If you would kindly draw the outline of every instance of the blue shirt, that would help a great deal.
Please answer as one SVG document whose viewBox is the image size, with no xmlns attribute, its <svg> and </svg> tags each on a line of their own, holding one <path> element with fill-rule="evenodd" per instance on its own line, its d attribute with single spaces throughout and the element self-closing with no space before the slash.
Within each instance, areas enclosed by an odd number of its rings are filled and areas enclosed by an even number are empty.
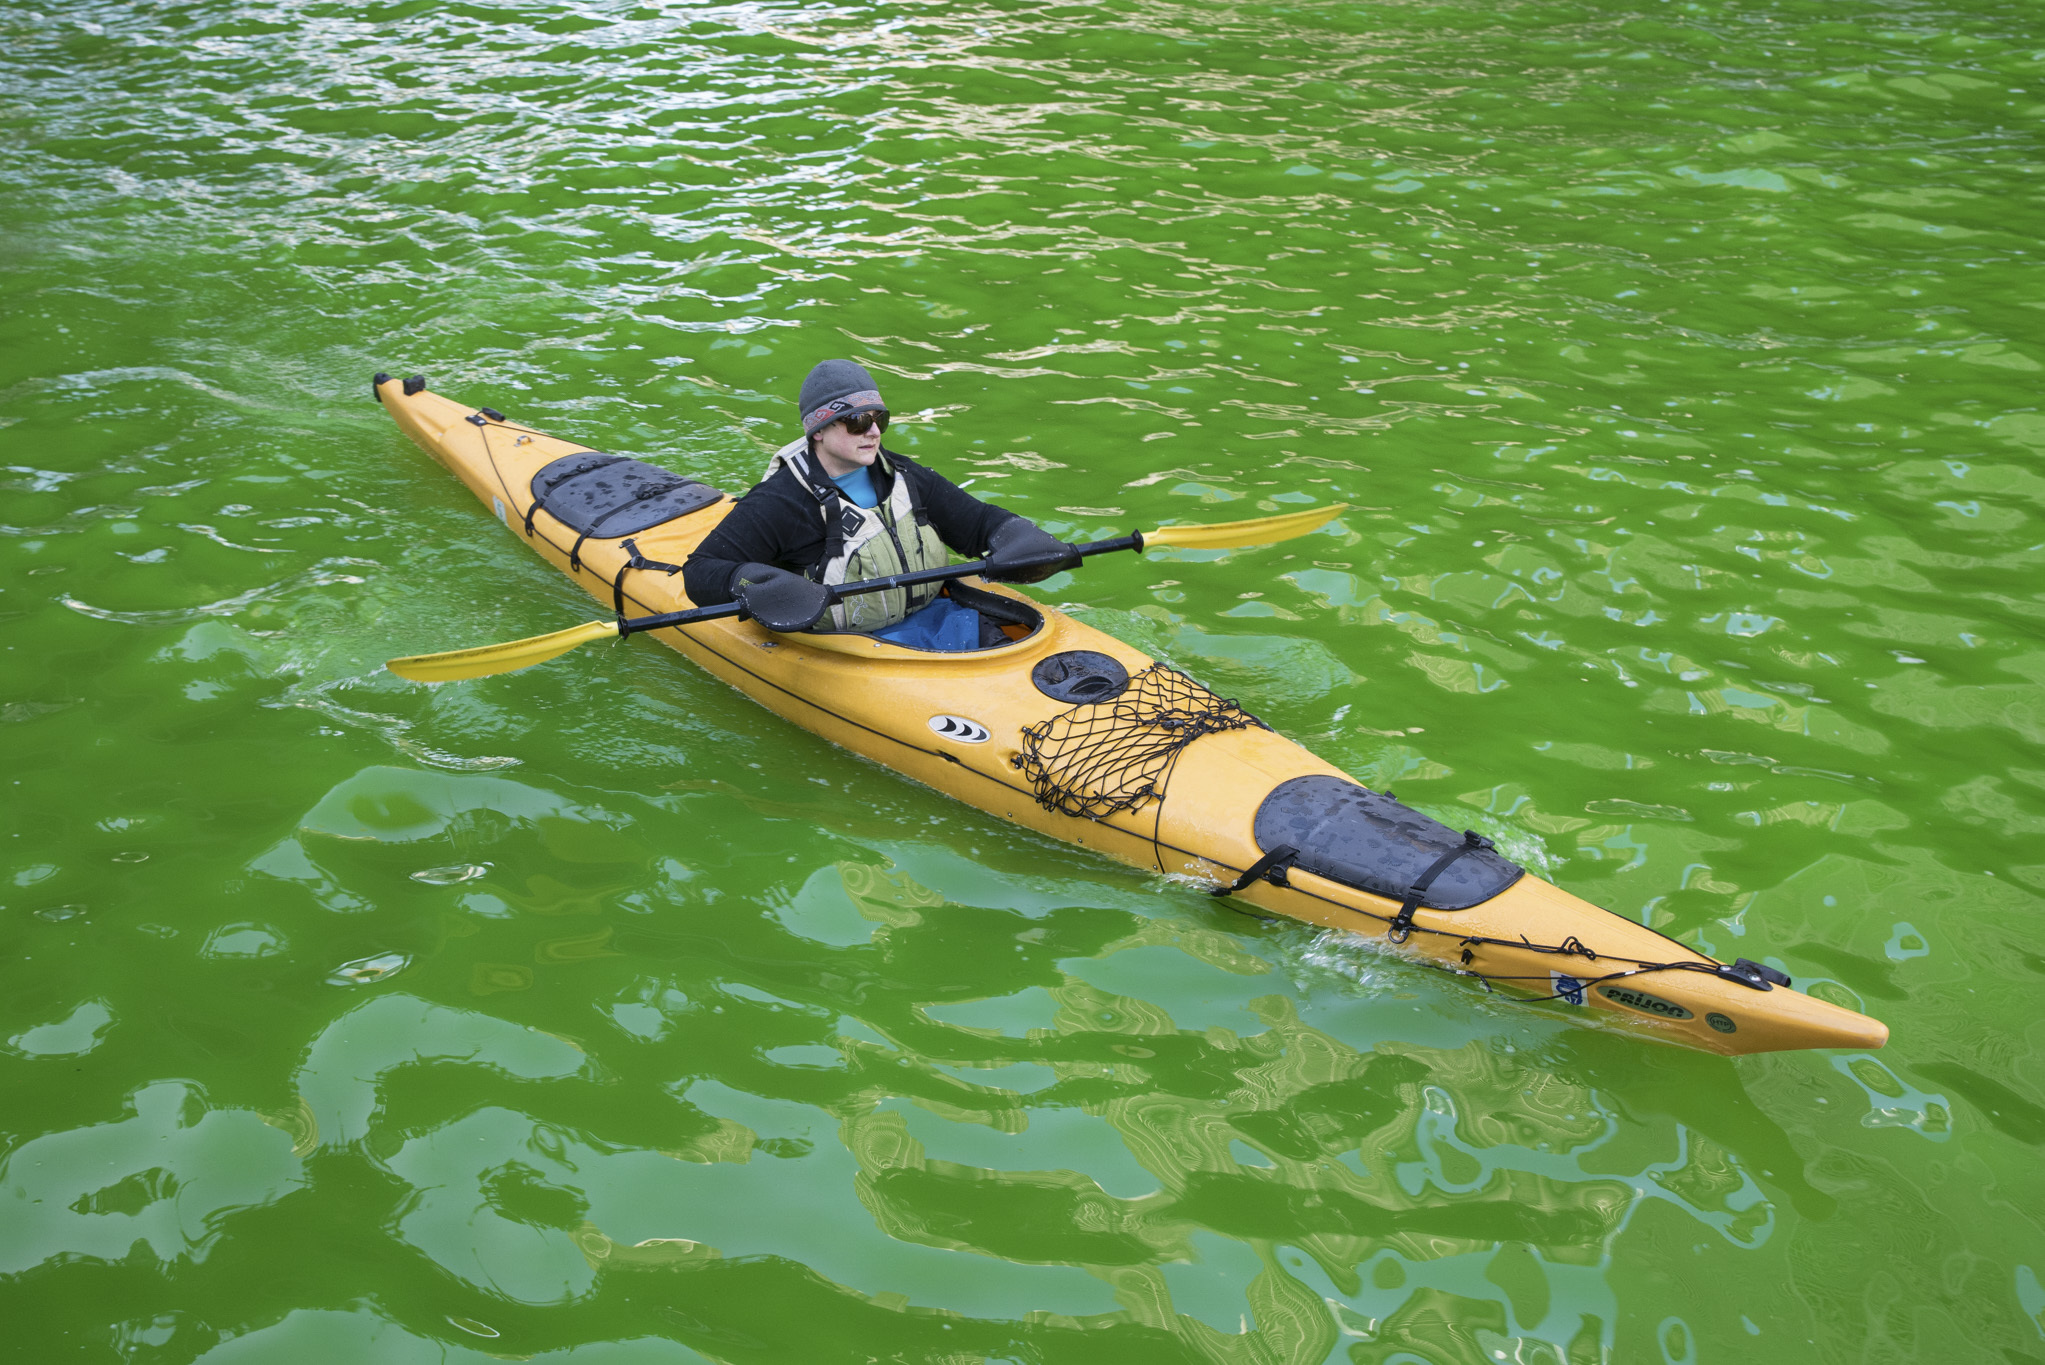
<svg viewBox="0 0 2045 1365">
<path fill-rule="evenodd" d="M 859 466 L 846 474 L 832 477 L 835 485 L 856 505 L 865 509 L 875 508 L 879 499 L 872 481 L 870 466 Z"/>
</svg>

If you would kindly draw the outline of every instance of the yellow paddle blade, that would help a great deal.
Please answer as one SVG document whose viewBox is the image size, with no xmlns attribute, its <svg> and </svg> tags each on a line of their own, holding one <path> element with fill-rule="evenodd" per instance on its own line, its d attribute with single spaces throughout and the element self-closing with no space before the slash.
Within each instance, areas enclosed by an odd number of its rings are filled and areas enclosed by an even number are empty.
<svg viewBox="0 0 2045 1365">
<path fill-rule="evenodd" d="M 593 621 L 576 627 L 512 642 L 455 651 L 388 660 L 386 667 L 396 675 L 413 681 L 436 682 L 477 678 L 513 671 L 547 661 L 582 644 L 619 635 L 616 623 L 611 621 Z"/>
<path fill-rule="evenodd" d="M 1268 544 L 1305 535 L 1319 528 L 1347 509 L 1348 504 L 1336 504 L 1266 518 L 1218 524 L 1168 526 L 1142 534 L 1145 549 L 1160 546 L 1224 549 Z"/>
</svg>

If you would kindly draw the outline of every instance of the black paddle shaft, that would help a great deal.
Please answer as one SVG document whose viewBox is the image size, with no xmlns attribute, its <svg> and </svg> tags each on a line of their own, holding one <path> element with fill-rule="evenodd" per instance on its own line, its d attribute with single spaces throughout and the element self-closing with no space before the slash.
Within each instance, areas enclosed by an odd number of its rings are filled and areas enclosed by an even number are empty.
<svg viewBox="0 0 2045 1365">
<path fill-rule="evenodd" d="M 903 573 L 840 585 L 831 589 L 832 601 L 858 595 L 957 579 L 990 572 L 993 561 L 984 559 L 974 562 Z M 734 602 L 638 618 L 620 618 L 617 627 L 620 636 L 746 615 L 741 603 Z M 1073 558 L 1129 550 L 1141 551 L 1145 542 L 1140 532 L 1127 536 L 1079 545 L 1002 567 L 1007 572 L 1047 566 Z"/>
</svg>

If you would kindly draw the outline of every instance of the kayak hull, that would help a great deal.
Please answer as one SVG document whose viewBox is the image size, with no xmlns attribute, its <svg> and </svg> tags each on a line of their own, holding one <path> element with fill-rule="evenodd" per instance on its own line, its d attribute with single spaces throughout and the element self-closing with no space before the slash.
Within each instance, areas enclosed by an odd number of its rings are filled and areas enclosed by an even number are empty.
<svg viewBox="0 0 2045 1365">
<path fill-rule="evenodd" d="M 790 722 L 994 816 L 1151 871 L 1217 885 L 1232 883 L 1263 856 L 1252 827 L 1258 805 L 1277 785 L 1303 776 L 1354 780 L 1291 740 L 1258 726 L 1208 733 L 1179 750 L 1160 798 L 1097 818 L 1070 815 L 1042 806 L 1019 764 L 1024 732 L 1074 708 L 1039 691 L 1030 674 L 1038 660 L 1069 650 L 1105 654 L 1134 675 L 1155 662 L 1141 651 L 1003 585 L 972 585 L 1027 603 L 1043 616 L 1041 628 L 1000 648 L 950 655 L 908 650 L 863 636 L 779 635 L 734 617 L 652 632 L 664 644 Z M 1565 997 L 1557 1007 L 1698 1050 L 1731 1055 L 1813 1047 L 1878 1048 L 1888 1035 L 1880 1022 L 1785 987 L 1757 989 L 1713 972 L 1714 960 L 1527 873 L 1502 892 L 1466 910 L 1417 910 L 1400 952 L 1533 995 Z M 584 587 L 608 611 L 620 592 L 627 615 L 648 615 L 690 608 L 680 575 L 630 569 L 619 539 L 586 538 L 532 505 L 532 476 L 552 461 L 589 449 L 379 375 L 376 394 L 403 431 L 471 489 L 513 534 Z M 1280 884 L 1258 879 L 1234 894 L 1244 908 L 1383 940 L 1400 903 L 1294 867 Z M 644 559 L 681 565 L 733 505 L 727 498 L 631 536 Z"/>
</svg>

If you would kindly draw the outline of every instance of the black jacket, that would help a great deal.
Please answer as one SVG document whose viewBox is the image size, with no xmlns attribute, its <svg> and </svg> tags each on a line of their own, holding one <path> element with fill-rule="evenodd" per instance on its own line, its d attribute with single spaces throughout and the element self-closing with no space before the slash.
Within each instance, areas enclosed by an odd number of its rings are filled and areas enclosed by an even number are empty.
<svg viewBox="0 0 2045 1365">
<path fill-rule="evenodd" d="M 814 578 L 821 568 L 827 548 L 818 500 L 792 469 L 785 465 L 738 500 L 719 526 L 710 533 L 684 565 L 684 581 L 690 601 L 702 607 L 733 601 L 730 583 L 737 570 L 747 562 L 765 563 Z M 887 458 L 906 480 L 933 528 L 948 547 L 966 559 L 984 558 L 995 530 L 1018 515 L 972 497 L 939 474 L 885 448 Z M 881 504 L 887 503 L 894 481 L 875 463 L 871 476 Z"/>
</svg>

